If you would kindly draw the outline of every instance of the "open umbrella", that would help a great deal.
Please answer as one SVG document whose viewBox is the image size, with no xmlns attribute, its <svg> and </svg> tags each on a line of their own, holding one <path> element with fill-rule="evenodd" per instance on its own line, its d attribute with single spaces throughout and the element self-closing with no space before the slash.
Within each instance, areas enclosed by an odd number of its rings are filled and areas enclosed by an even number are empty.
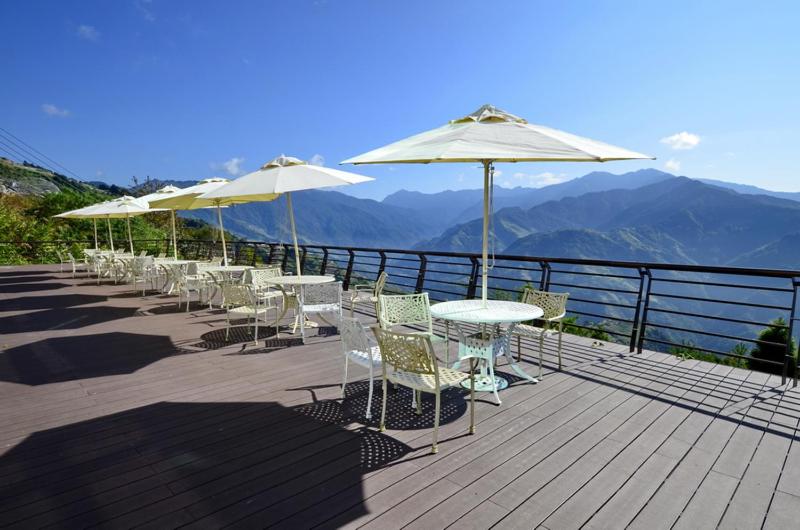
<svg viewBox="0 0 800 530">
<path fill-rule="evenodd" d="M 495 162 L 602 162 L 618 160 L 649 159 L 653 157 L 554 129 L 529 123 L 524 119 L 489 105 L 484 105 L 474 112 L 436 129 L 424 132 L 346 160 L 341 162 L 354 164 L 407 163 L 479 162 L 484 169 L 483 237 L 482 260 L 482 301 L 487 301 L 488 267 L 489 207 L 491 200 L 492 187 L 490 180 Z"/>
<path fill-rule="evenodd" d="M 220 198 L 213 199 L 201 198 L 203 194 L 217 189 L 229 183 L 228 179 L 220 178 L 210 178 L 199 181 L 196 185 L 173 192 L 163 197 L 148 201 L 150 206 L 160 208 L 175 210 L 189 210 L 212 207 L 216 207 L 223 253 L 224 265 L 228 264 L 227 254 L 221 210 L 223 206 L 245 202 Z"/>
<path fill-rule="evenodd" d="M 130 217 L 141 215 L 155 211 L 165 211 L 161 209 L 154 209 L 149 207 L 148 203 L 136 198 L 129 196 L 124 196 L 119 198 L 88 207 L 84 213 L 83 217 L 105 217 L 108 221 L 112 218 L 126 218 L 127 230 L 131 254 L 134 253 L 133 243 L 130 222 Z M 110 221 L 109 222 L 109 236 L 111 236 Z"/>
<path fill-rule="evenodd" d="M 310 164 L 296 158 L 282 155 L 263 165 L 259 170 L 243 176 L 201 197 L 207 200 L 222 200 L 240 202 L 273 201 L 282 194 L 286 196 L 295 253 L 295 259 L 298 275 L 302 274 L 299 258 L 299 249 L 290 192 L 296 191 L 354 184 L 370 181 L 375 179 L 339 170 Z"/>
<path fill-rule="evenodd" d="M 172 197 L 182 189 L 172 185 L 168 185 L 159 189 L 155 192 L 138 198 L 140 200 L 148 203 L 149 204 L 160 199 Z M 172 239 L 173 249 L 173 255 L 174 259 L 178 260 L 177 251 L 176 229 L 175 216 L 175 209 L 167 208 L 170 210 L 171 218 Z"/>
<path fill-rule="evenodd" d="M 55 215 L 52 217 L 61 218 L 66 218 L 70 219 L 81 218 L 88 218 L 83 214 L 92 206 L 88 206 L 78 209 L 72 210 Z M 98 246 L 97 218 L 92 218 L 93 224 L 94 239 L 95 245 L 94 247 L 96 251 L 98 248 Z M 113 248 L 113 242 L 112 245 Z"/>
</svg>

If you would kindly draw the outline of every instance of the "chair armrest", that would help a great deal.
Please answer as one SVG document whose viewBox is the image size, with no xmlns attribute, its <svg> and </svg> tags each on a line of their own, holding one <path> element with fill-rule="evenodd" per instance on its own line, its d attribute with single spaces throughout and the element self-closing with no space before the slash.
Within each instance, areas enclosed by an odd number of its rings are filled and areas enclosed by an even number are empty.
<svg viewBox="0 0 800 530">
<path fill-rule="evenodd" d="M 374 291 L 375 287 L 374 285 L 354 285 L 353 290 L 357 292 L 362 291 Z"/>
</svg>

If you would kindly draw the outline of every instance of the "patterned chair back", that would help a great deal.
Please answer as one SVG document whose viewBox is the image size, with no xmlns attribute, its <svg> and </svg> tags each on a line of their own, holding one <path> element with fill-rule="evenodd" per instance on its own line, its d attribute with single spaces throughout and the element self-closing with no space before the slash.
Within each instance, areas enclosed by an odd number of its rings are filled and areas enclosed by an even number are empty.
<svg viewBox="0 0 800 530">
<path fill-rule="evenodd" d="M 566 306 L 569 293 L 555 293 L 528 288 L 523 291 L 521 302 L 533 305 L 541 308 L 544 313 L 542 318 L 546 320 L 563 316 L 566 311 Z"/>
<path fill-rule="evenodd" d="M 341 282 L 333 282 L 329 283 L 304 285 L 302 289 L 302 303 L 305 305 L 325 305 L 332 304 L 341 305 L 342 286 Z"/>
<path fill-rule="evenodd" d="M 430 310 L 429 296 L 427 292 L 422 293 L 397 295 L 379 295 L 379 318 L 380 326 L 384 329 L 390 329 L 395 326 L 422 325 L 427 326 L 427 331 L 432 332 L 432 318 Z"/>
<path fill-rule="evenodd" d="M 341 322 L 340 331 L 341 340 L 344 354 L 355 351 L 364 353 L 371 358 L 371 349 L 366 331 L 363 325 L 356 318 L 343 317 Z"/>
<path fill-rule="evenodd" d="M 396 371 L 427 375 L 435 375 L 438 383 L 438 367 L 430 340 L 424 336 L 399 333 L 383 329 L 377 325 L 372 327 L 379 345 L 383 362 L 389 365 Z"/>
<path fill-rule="evenodd" d="M 223 283 L 221 286 L 222 295 L 225 302 L 225 307 L 244 307 L 242 306 L 256 307 L 256 302 L 253 293 L 249 286 L 232 283 Z"/>
</svg>

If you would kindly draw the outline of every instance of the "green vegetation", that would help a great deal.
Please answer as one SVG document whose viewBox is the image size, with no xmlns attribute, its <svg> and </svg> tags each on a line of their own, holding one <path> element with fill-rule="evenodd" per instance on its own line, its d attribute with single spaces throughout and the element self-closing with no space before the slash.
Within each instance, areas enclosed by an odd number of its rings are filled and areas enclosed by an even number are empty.
<svg viewBox="0 0 800 530">
<path fill-rule="evenodd" d="M 758 336 L 758 340 L 763 342 L 758 343 L 751 349 L 746 344 L 738 343 L 731 349 L 730 353 L 739 357 L 716 355 L 702 350 L 690 341 L 683 341 L 680 346 L 671 347 L 668 352 L 685 360 L 690 359 L 706 361 L 741 368 L 748 368 L 752 370 L 778 374 L 782 373 L 788 335 L 788 328 L 786 322 L 782 317 L 772 321 L 769 326 L 761 331 Z M 797 347 L 792 339 L 789 349 L 792 353 L 789 368 L 789 373 L 793 373 L 797 360 Z M 780 363 L 780 365 L 769 363 L 763 361 L 772 361 Z M 745 359 L 741 357 L 750 357 Z"/>
<path fill-rule="evenodd" d="M 577 324 L 577 316 L 572 316 L 563 318 L 563 332 L 579 336 L 586 337 L 602 341 L 612 342 L 611 336 L 606 331 L 606 325 L 603 323 L 582 323 L 579 327 Z"/>
</svg>

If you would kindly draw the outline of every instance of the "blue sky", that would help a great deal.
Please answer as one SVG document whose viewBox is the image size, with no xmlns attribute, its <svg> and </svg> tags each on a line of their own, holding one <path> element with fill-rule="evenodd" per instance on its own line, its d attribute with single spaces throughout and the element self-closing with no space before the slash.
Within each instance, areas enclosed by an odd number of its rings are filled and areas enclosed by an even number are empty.
<svg viewBox="0 0 800 530">
<path fill-rule="evenodd" d="M 800 173 L 795 155 L 800 141 L 800 47 L 798 2 L 492 1 L 407 1 L 401 2 L 322 0 L 201 2 L 185 0 L 50 1 L 8 0 L 0 3 L 0 125 L 84 178 L 128 185 L 132 175 L 192 180 L 215 175 L 231 176 L 252 170 L 280 153 L 337 164 L 342 159 L 440 125 L 489 102 L 529 120 L 657 156 L 658 161 L 599 164 L 501 164 L 500 185 L 536 186 L 575 177 L 597 169 L 619 172 L 652 166 L 693 177 L 717 178 L 780 190 L 800 191 Z M 467 163 L 427 166 L 373 166 L 351 168 L 378 180 L 341 191 L 377 199 L 399 188 L 427 191 L 481 187 L 481 171 Z"/>
</svg>

